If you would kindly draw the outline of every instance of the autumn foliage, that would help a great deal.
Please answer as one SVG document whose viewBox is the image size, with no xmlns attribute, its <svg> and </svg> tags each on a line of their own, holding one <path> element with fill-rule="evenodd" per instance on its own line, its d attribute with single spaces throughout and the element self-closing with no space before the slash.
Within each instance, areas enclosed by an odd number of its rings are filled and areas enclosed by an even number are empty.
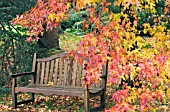
<svg viewBox="0 0 170 112">
<path fill-rule="evenodd" d="M 87 76 L 83 80 L 84 84 L 91 84 L 100 80 L 102 66 L 108 61 L 109 63 L 109 70 L 108 85 L 117 85 L 116 91 L 113 95 L 113 102 L 117 103 L 108 111 L 114 112 L 118 111 L 119 112 L 140 110 L 141 111 L 158 110 L 158 105 L 165 104 L 170 98 L 169 96 L 170 80 L 170 30 L 167 26 L 169 23 L 169 18 L 170 0 L 115 0 L 113 5 L 116 6 L 121 7 L 120 13 L 114 13 L 110 11 L 108 7 L 112 4 L 104 0 L 100 1 L 94 1 L 92 0 L 84 2 L 80 0 L 81 1 L 77 1 L 77 11 L 81 10 L 82 7 L 90 12 L 87 24 L 90 26 L 92 23 L 95 27 L 92 32 L 88 32 L 81 41 L 78 45 L 77 51 L 79 55 L 75 54 L 75 58 L 79 58 L 80 61 L 88 56 L 89 59 L 84 68 L 85 68 Z M 46 24 L 46 30 L 56 27 L 63 19 L 67 19 L 68 15 L 68 10 L 70 7 L 69 2 L 59 2 L 56 0 L 50 0 L 46 2 L 39 0 L 38 5 L 36 6 L 28 12 L 14 20 L 13 23 L 18 23 L 24 25 L 25 27 L 29 27 L 31 36 L 30 39 L 33 36 L 37 37 L 44 29 L 43 25 Z M 152 18 L 154 24 L 151 25 L 149 22 L 143 22 L 141 26 L 139 26 L 139 21 L 142 21 L 138 13 L 145 12 L 152 15 L 148 19 Z M 160 2 L 164 3 L 163 14 L 159 13 L 159 10 L 155 8 L 159 1 Z M 107 17 L 107 21 L 105 22 L 100 19 L 104 16 Z M 142 34 L 149 34 L 149 37 L 142 36 Z M 99 6 L 101 10 L 99 14 L 98 12 L 97 14 Z"/>
<path fill-rule="evenodd" d="M 45 30 L 49 30 L 56 27 L 62 21 L 68 18 L 68 11 L 69 7 L 68 0 L 48 0 L 50 1 L 44 0 L 38 0 L 37 3 L 37 5 L 27 12 L 20 16 L 16 15 L 18 16 L 11 22 L 14 24 L 20 24 L 27 28 L 29 27 L 29 31 L 27 32 L 31 35 L 30 36 L 27 40 L 29 42 L 33 40 L 37 41 L 39 39 L 39 35 L 43 35 L 43 31 Z"/>
</svg>

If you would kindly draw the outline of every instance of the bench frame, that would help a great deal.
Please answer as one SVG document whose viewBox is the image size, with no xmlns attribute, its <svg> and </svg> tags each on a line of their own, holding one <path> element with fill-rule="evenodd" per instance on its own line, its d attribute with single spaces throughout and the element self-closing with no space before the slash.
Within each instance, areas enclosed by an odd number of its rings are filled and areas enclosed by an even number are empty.
<svg viewBox="0 0 170 112">
<path fill-rule="evenodd" d="M 84 92 L 80 97 L 85 99 L 84 100 L 85 112 L 88 112 L 105 108 L 105 104 L 106 90 L 107 77 L 108 69 L 108 60 L 106 63 L 106 66 L 103 67 L 103 75 L 101 77 L 102 81 L 101 90 L 94 93 L 90 92 L 90 88 L 91 89 L 88 85 L 85 85 L 84 90 L 83 88 Z M 32 72 L 19 73 L 10 75 L 12 78 L 12 104 L 13 108 L 17 108 L 18 105 L 27 103 L 32 102 L 34 102 L 34 94 L 37 93 L 42 93 L 40 92 L 36 92 L 36 89 L 35 92 L 31 92 L 31 96 L 29 100 L 25 100 L 20 102 L 17 102 L 17 94 L 20 92 L 25 92 L 24 89 L 20 91 L 19 91 L 16 89 L 21 87 L 17 87 L 17 77 L 29 75 L 32 75 L 31 83 L 29 84 L 35 84 L 36 82 L 37 65 L 37 61 L 41 61 L 45 59 L 52 59 L 56 57 L 59 57 L 67 55 L 66 53 L 59 53 L 50 57 L 41 59 L 37 59 L 36 52 L 34 55 L 33 63 Z M 89 98 L 97 97 L 95 96 L 100 96 L 100 106 L 90 109 L 90 105 L 89 107 L 90 102 Z M 54 93 L 44 92 L 42 92 L 43 94 L 48 95 L 55 95 Z M 68 96 L 75 96 L 77 95 L 72 95 L 68 93 L 66 93 Z M 59 92 L 57 95 L 63 95 L 63 94 Z M 74 87 L 70 86 L 70 90 L 71 89 Z M 52 89 L 53 89 L 52 85 L 51 88 Z M 33 87 L 32 90 L 34 90 Z M 64 85 L 63 88 L 65 87 Z M 67 90 L 65 91 L 67 92 Z M 77 91 L 79 91 L 78 89 Z"/>
</svg>

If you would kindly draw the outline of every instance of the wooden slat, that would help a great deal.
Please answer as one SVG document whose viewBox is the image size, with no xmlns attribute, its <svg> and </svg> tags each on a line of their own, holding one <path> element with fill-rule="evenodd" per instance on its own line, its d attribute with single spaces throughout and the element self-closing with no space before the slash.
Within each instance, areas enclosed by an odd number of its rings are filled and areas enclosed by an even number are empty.
<svg viewBox="0 0 170 112">
<path fill-rule="evenodd" d="M 16 87 L 16 93 L 21 92 L 19 91 L 26 92 L 41 93 L 47 95 L 65 95 L 74 96 L 78 96 L 82 98 L 84 97 L 83 93 L 84 95 L 84 90 L 83 88 L 78 90 L 76 90 L 73 88 L 69 88 L 67 89 L 63 88 L 59 88 L 55 87 L 57 88 L 51 87 L 39 87 L 33 86 L 35 87 Z"/>
<path fill-rule="evenodd" d="M 96 85 L 95 87 L 101 87 L 101 80 L 99 80 Z"/>
<path fill-rule="evenodd" d="M 13 108 L 17 108 L 17 95 L 15 90 L 16 84 L 17 86 L 16 82 L 16 78 L 13 78 L 12 81 L 12 102 Z"/>
<path fill-rule="evenodd" d="M 58 68 L 59 64 L 59 59 L 56 59 L 55 64 L 54 75 L 55 73 L 54 78 L 54 85 L 58 84 L 57 83 L 58 75 L 59 74 L 58 71 L 59 66 Z"/>
<path fill-rule="evenodd" d="M 94 88 L 96 85 L 96 83 L 93 83 L 90 87 Z"/>
<path fill-rule="evenodd" d="M 82 75 L 83 65 L 79 63 L 78 78 L 78 86 L 81 86 L 81 83 L 82 79 L 81 81 Z"/>
<path fill-rule="evenodd" d="M 50 70 L 49 81 L 52 82 L 52 80 L 54 72 L 54 60 L 52 60 L 51 63 Z"/>
<path fill-rule="evenodd" d="M 77 73 L 77 67 L 78 61 L 76 60 L 73 65 L 73 69 L 72 80 L 73 83 L 72 84 L 74 87 L 76 85 L 76 81 Z"/>
<path fill-rule="evenodd" d="M 67 80 L 68 68 L 68 63 L 65 59 L 64 63 L 65 61 L 64 66 L 64 85 L 67 85 Z"/>
<path fill-rule="evenodd" d="M 106 89 L 107 78 L 108 70 L 108 63 L 110 62 L 107 61 L 105 66 L 103 66 L 103 76 L 106 76 L 106 78 L 102 78 L 102 85 L 101 85 L 103 89 L 107 90 Z"/>
<path fill-rule="evenodd" d="M 35 72 L 36 68 L 36 56 L 37 58 L 36 53 L 34 53 L 33 61 L 32 72 Z M 31 83 L 34 84 L 36 79 L 35 73 L 34 75 L 32 75 Z"/>
<path fill-rule="evenodd" d="M 71 86 L 72 75 L 73 67 L 73 60 L 71 60 L 69 68 L 68 81 L 68 86 Z"/>
<path fill-rule="evenodd" d="M 37 69 L 36 80 L 36 84 L 39 84 L 40 74 L 40 62 L 38 62 L 37 67 Z"/>
<path fill-rule="evenodd" d="M 45 80 L 45 84 L 49 83 L 48 82 L 49 74 L 49 62 L 47 62 L 46 65 L 46 71 Z"/>
<path fill-rule="evenodd" d="M 42 62 L 42 64 L 41 75 L 41 79 L 40 84 L 43 84 L 44 80 L 45 67 L 45 62 Z"/>
<path fill-rule="evenodd" d="M 59 85 L 63 84 L 62 83 L 63 70 L 63 61 L 64 60 L 60 59 L 59 64 L 59 78 L 58 82 L 59 80 Z"/>
<path fill-rule="evenodd" d="M 34 53 L 33 61 L 32 72 L 35 72 L 36 66 L 36 53 Z"/>
<path fill-rule="evenodd" d="M 49 57 L 45 58 L 41 58 L 37 59 L 37 61 L 42 62 L 54 60 L 57 58 L 65 57 L 69 55 L 69 53 L 66 53 L 63 52 L 59 53 L 55 54 L 57 55 L 53 55 Z"/>
<path fill-rule="evenodd" d="M 82 77 L 86 76 L 85 70 L 83 68 L 82 73 Z"/>
<path fill-rule="evenodd" d="M 46 87 L 43 83 L 43 85 L 41 84 L 37 84 L 39 85 L 29 85 L 25 87 L 16 87 L 16 93 L 21 92 L 27 92 L 40 93 L 44 93 L 50 95 L 56 94 L 57 95 L 68 95 L 73 96 L 71 95 L 78 96 L 80 95 L 76 93 L 81 93 L 81 96 L 84 97 L 84 92 L 85 88 L 83 87 L 79 87 L 75 86 L 77 87 L 63 86 L 47 86 L 46 84 Z M 103 89 L 101 88 L 96 88 L 90 89 L 89 87 L 89 90 L 90 94 L 94 94 L 93 97 L 95 94 L 97 95 L 96 93 L 100 92 Z M 63 92 L 66 93 L 68 94 L 63 94 Z"/>
<path fill-rule="evenodd" d="M 102 80 L 101 82 L 101 80 L 103 79 L 98 80 L 98 81 L 95 86 L 96 87 L 101 87 Z M 103 73 L 102 69 L 100 73 L 103 74 L 102 71 Z"/>
</svg>

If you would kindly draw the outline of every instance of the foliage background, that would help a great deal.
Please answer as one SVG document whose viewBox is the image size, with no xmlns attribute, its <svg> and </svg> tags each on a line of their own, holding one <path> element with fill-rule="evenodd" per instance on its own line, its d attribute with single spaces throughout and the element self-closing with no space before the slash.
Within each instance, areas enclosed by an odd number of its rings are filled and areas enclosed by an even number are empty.
<svg viewBox="0 0 170 112">
<path fill-rule="evenodd" d="M 12 25 L 10 22 L 12 19 L 16 17 L 16 15 L 21 14 L 28 10 L 33 6 L 36 4 L 36 0 L 31 0 L 33 1 L 27 0 L 1 0 L 0 3 L 0 49 L 0 94 L 7 93 L 11 92 L 10 91 L 10 80 L 9 75 L 10 73 L 14 73 L 26 71 L 30 70 L 31 66 L 30 62 L 32 62 L 32 58 L 33 52 L 36 52 L 38 48 L 37 43 L 27 43 L 25 39 L 25 38 L 29 36 L 26 31 L 28 29 L 25 29 L 21 26 L 17 25 L 17 26 Z"/>
<path fill-rule="evenodd" d="M 84 1 L 84 5 L 82 0 L 78 0 L 76 9 L 64 12 L 66 9 L 71 8 L 69 4 L 62 3 L 65 8 L 60 7 L 58 11 L 61 11 L 61 15 L 55 12 L 55 5 L 52 9 L 54 13 L 45 16 L 45 20 L 52 26 L 50 28 L 54 27 L 64 18 L 63 14 L 71 13 L 69 19 L 62 22 L 62 27 L 66 32 L 78 35 L 83 35 L 87 33 L 82 39 L 82 40 L 78 45 L 78 50 L 77 50 L 82 58 L 91 57 L 87 63 L 86 72 L 88 73 L 85 79 L 88 79 L 88 84 L 91 84 L 99 79 L 98 73 L 102 65 L 108 60 L 110 61 L 109 65 L 109 76 L 108 81 L 111 87 L 115 87 L 116 92 L 112 96 L 112 100 L 115 104 L 108 111 L 126 111 L 130 110 L 133 111 L 139 110 L 144 111 L 155 111 L 162 105 L 168 105 L 170 90 L 170 76 L 169 72 L 170 68 L 170 46 L 169 42 L 170 34 L 169 25 L 170 21 L 169 19 L 170 11 L 169 13 L 170 4 L 169 0 L 117 0 L 111 1 L 111 5 L 107 2 L 99 0 Z M 4 83 L 9 81 L 8 77 L 10 72 L 26 71 L 30 69 L 27 65 L 20 60 L 27 59 L 23 56 L 32 57 L 32 52 L 40 52 L 41 50 L 35 41 L 31 43 L 26 43 L 25 39 L 29 36 L 24 28 L 20 26 L 14 27 L 8 22 L 1 22 L 2 37 L 1 46 L 3 50 L 1 55 L 2 59 L 1 66 L 2 78 L 7 77 L 5 82 L 2 83 L 3 87 L 8 87 L 9 85 Z M 17 22 L 24 25 L 23 21 L 33 22 L 28 13 L 16 18 Z M 35 26 L 28 24 L 28 27 L 36 27 L 41 29 L 39 32 L 41 32 L 42 24 L 36 26 L 37 22 L 39 24 L 40 19 L 38 15 L 36 19 L 35 17 Z M 42 3 L 36 7 L 40 11 Z M 30 63 L 32 58 L 28 58 L 31 60 L 24 61 Z M 21 65 L 22 68 L 18 68 L 16 65 Z M 87 30 L 82 30 L 84 26 Z M 74 16 L 78 16 L 78 18 L 74 18 Z M 48 8 L 51 7 L 46 4 Z M 65 10 L 62 12 L 62 8 Z M 4 21 L 7 18 L 3 18 Z M 23 55 L 19 54 L 23 52 Z M 99 69 L 95 69 L 96 66 Z M 92 2 L 87 5 L 87 3 Z M 94 3 L 98 2 L 98 4 Z M 81 28 L 79 28 L 79 24 Z"/>
</svg>

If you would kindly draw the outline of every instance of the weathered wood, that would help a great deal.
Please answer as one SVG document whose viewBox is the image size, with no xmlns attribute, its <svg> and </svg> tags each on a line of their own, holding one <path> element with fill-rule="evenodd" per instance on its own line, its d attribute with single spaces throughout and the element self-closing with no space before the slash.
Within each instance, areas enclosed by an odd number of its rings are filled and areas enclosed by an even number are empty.
<svg viewBox="0 0 170 112">
<path fill-rule="evenodd" d="M 84 94 L 83 96 L 84 92 L 84 89 L 83 88 L 81 89 L 76 90 L 72 88 L 61 88 L 63 87 L 58 88 L 47 86 L 49 87 L 43 87 L 39 86 L 41 87 L 31 87 L 33 88 L 29 87 L 31 88 L 27 87 L 16 87 L 16 91 L 17 93 L 21 91 L 23 92 L 27 92 L 40 93 L 47 95 L 65 95 L 74 96 L 78 96 L 82 98 L 83 98 Z"/>
<path fill-rule="evenodd" d="M 76 84 L 77 72 L 77 67 L 78 61 L 76 60 L 73 65 L 73 69 L 72 80 L 72 85 L 75 86 Z"/>
<path fill-rule="evenodd" d="M 65 59 L 64 64 L 64 84 L 66 87 L 67 83 L 67 79 L 68 69 L 67 71 L 68 67 L 68 63 Z"/>
<path fill-rule="evenodd" d="M 35 72 L 25 72 L 23 73 L 11 74 L 10 77 L 15 78 L 19 76 L 24 76 L 28 75 L 35 74 Z"/>
<path fill-rule="evenodd" d="M 84 98 L 85 112 L 89 112 L 90 110 L 90 100 L 89 102 L 90 97 L 89 92 L 88 85 L 85 85 Z"/>
<path fill-rule="evenodd" d="M 54 78 L 54 85 L 58 84 L 57 83 L 58 76 L 59 70 L 58 72 L 59 64 L 59 59 L 56 59 L 55 66 L 54 75 L 55 73 Z"/>
<path fill-rule="evenodd" d="M 54 71 L 54 60 L 51 61 L 50 72 L 49 81 L 52 82 Z"/>
<path fill-rule="evenodd" d="M 100 97 L 100 104 L 102 108 L 105 108 L 105 104 L 106 90 L 107 79 L 108 69 L 108 59 L 106 63 L 106 64 L 103 68 L 103 76 L 105 76 L 105 78 L 102 78 L 102 87 L 104 92 L 103 93 Z"/>
<path fill-rule="evenodd" d="M 48 82 L 49 74 L 49 63 L 51 62 L 47 62 L 46 65 L 46 71 L 45 80 L 45 84 L 49 83 Z"/>
<path fill-rule="evenodd" d="M 105 66 L 103 66 L 103 77 L 105 78 L 102 78 L 102 88 L 105 89 L 106 92 L 107 77 L 108 71 L 108 59 Z"/>
<path fill-rule="evenodd" d="M 42 62 L 42 64 L 41 75 L 41 79 L 40 84 L 43 84 L 44 80 L 44 76 L 45 68 L 45 62 Z"/>
<path fill-rule="evenodd" d="M 40 74 L 40 62 L 38 62 L 37 67 L 37 69 L 36 80 L 36 84 L 39 84 Z"/>
<path fill-rule="evenodd" d="M 30 102 L 34 102 L 35 98 L 35 97 L 34 93 L 31 93 L 30 98 L 32 101 Z"/>
<path fill-rule="evenodd" d="M 98 90 L 100 89 L 97 90 L 99 91 L 93 91 L 95 90 L 90 91 L 92 89 L 89 89 L 89 93 L 90 98 L 91 98 L 102 95 L 104 93 L 103 89 Z"/>
<path fill-rule="evenodd" d="M 81 83 L 82 79 L 81 81 L 82 75 L 83 65 L 79 63 L 78 78 L 78 84 L 76 85 L 81 86 L 83 85 Z"/>
<path fill-rule="evenodd" d="M 71 86 L 72 76 L 73 66 L 72 68 L 73 64 L 73 60 L 71 60 L 70 65 L 70 67 L 68 77 L 68 86 Z"/>
<path fill-rule="evenodd" d="M 101 86 L 102 81 L 100 80 L 99 80 L 96 85 L 97 89 L 98 87 L 102 87 Z"/>
<path fill-rule="evenodd" d="M 60 85 L 62 86 L 56 85 L 50 85 L 50 86 L 46 84 L 30 84 L 28 85 L 23 87 L 22 88 L 35 88 L 33 87 L 37 88 L 41 88 L 46 87 L 53 89 L 51 88 L 57 88 L 70 89 L 78 90 L 81 89 L 79 90 L 83 89 L 84 91 L 84 87 L 80 86 L 71 86 L 73 87 L 68 86 Z M 91 93 L 96 93 L 94 92 L 99 91 L 103 89 L 101 88 L 89 88 L 89 89 Z M 15 87 L 18 88 L 20 88 L 22 87 L 18 87 Z M 18 92 L 21 90 L 17 90 Z"/>
<path fill-rule="evenodd" d="M 59 61 L 60 65 L 59 63 L 59 79 L 58 82 L 59 80 L 58 84 L 61 85 L 62 83 L 63 71 L 63 60 L 61 58 Z"/>
<path fill-rule="evenodd" d="M 12 102 L 13 100 L 12 104 L 13 108 L 17 108 L 17 93 L 15 92 L 16 82 L 16 78 L 13 78 L 12 81 Z"/>
<path fill-rule="evenodd" d="M 36 59 L 36 53 L 34 56 L 33 66 L 32 71 L 34 72 L 30 72 L 17 74 L 10 75 L 13 79 L 12 91 L 13 107 L 16 109 L 17 105 L 34 101 L 34 94 L 37 93 L 41 93 L 47 95 L 60 95 L 77 96 L 84 99 L 85 111 L 86 112 L 88 112 L 97 109 L 101 109 L 105 107 L 105 103 L 106 89 L 108 62 L 107 61 L 106 65 L 101 72 L 103 74 L 101 77 L 102 80 L 90 87 L 86 84 L 84 88 L 81 83 L 82 77 L 86 75 L 83 69 L 83 64 L 78 63 L 78 60 L 76 60 L 70 59 L 69 61 L 68 53 L 60 53 L 49 57 L 40 59 Z M 35 77 L 32 78 L 33 82 L 28 85 L 23 87 L 16 87 L 16 78 L 23 75 L 27 75 L 31 74 Z M 24 101 L 20 102 L 17 102 L 17 93 L 19 93 L 20 92 L 27 92 L 31 93 L 31 99 L 29 100 Z M 100 106 L 96 108 L 92 109 L 91 110 L 89 104 L 90 102 L 90 98 L 97 97 L 95 96 L 100 96 Z M 47 83 L 49 81 L 53 83 L 53 85 Z"/>
<path fill-rule="evenodd" d="M 59 53 L 55 55 L 45 58 L 37 59 L 38 62 L 45 62 L 54 60 L 58 58 L 65 57 L 69 56 L 69 53 L 66 53 L 62 52 L 60 53 Z"/>
<path fill-rule="evenodd" d="M 35 72 L 36 68 L 36 53 L 34 53 L 33 61 L 32 72 Z"/>
<path fill-rule="evenodd" d="M 89 87 L 93 88 L 96 87 L 96 83 L 94 83 Z"/>
<path fill-rule="evenodd" d="M 103 108 L 105 108 L 105 91 L 104 94 L 103 93 L 100 97 L 100 106 Z"/>
</svg>

